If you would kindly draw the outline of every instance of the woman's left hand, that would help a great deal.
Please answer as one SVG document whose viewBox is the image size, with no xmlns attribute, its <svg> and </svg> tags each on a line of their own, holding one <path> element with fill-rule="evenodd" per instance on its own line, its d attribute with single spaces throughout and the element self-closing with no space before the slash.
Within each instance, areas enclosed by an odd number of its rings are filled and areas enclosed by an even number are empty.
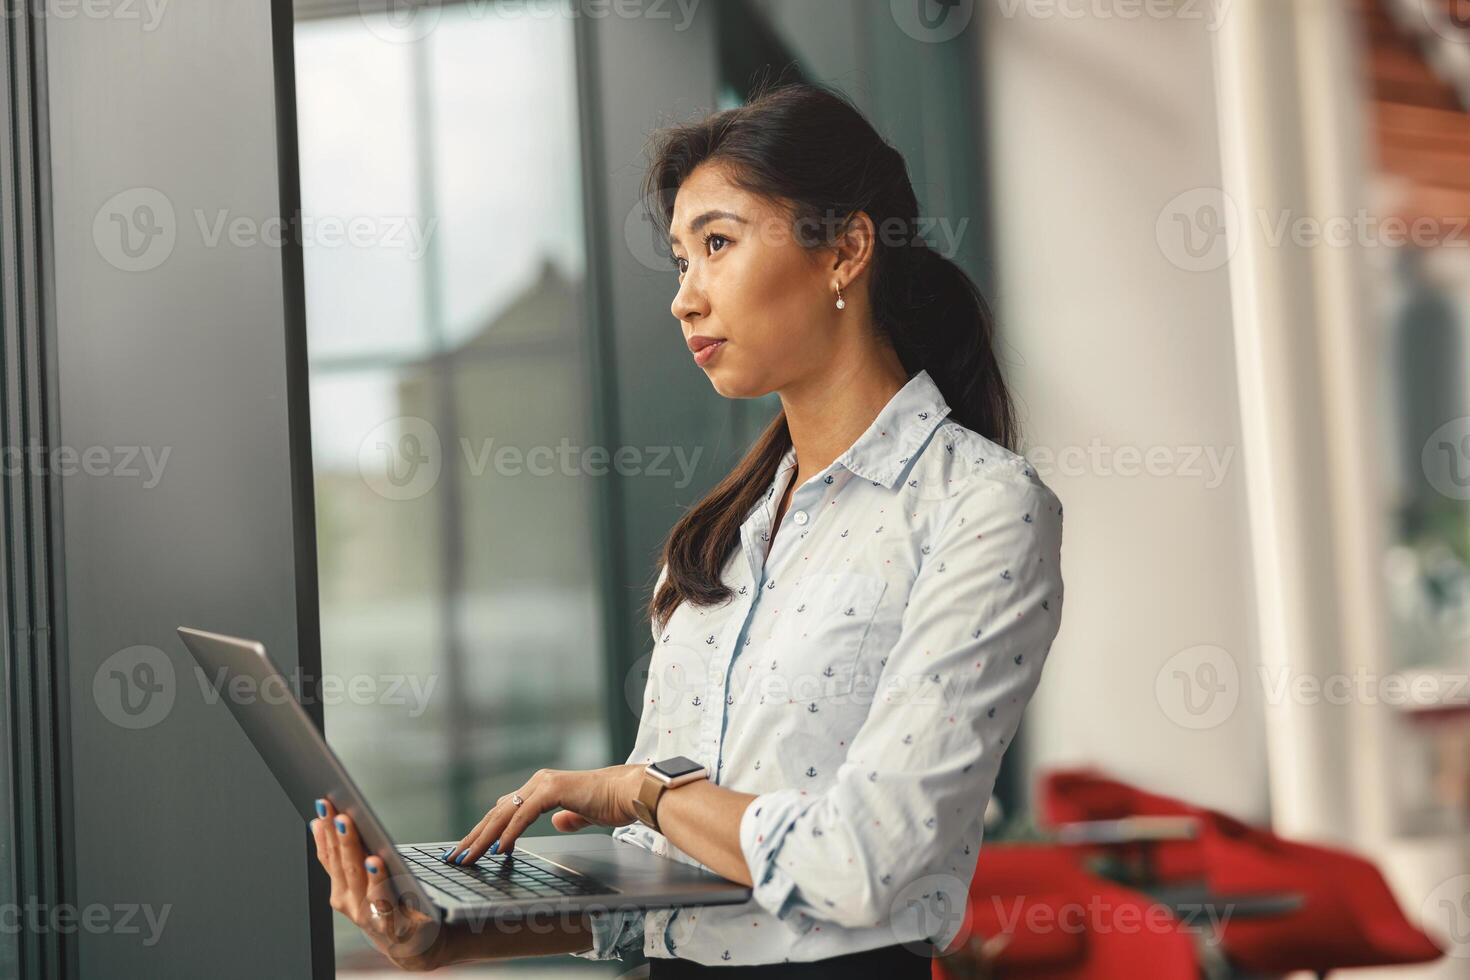
<svg viewBox="0 0 1470 980">
<path fill-rule="evenodd" d="M 509 854 L 521 833 L 543 813 L 561 807 L 551 821 L 558 831 L 570 832 L 594 825 L 615 827 L 635 822 L 638 818 L 632 807 L 646 768 L 643 764 L 623 764 L 587 771 L 540 770 L 516 792 L 501 797 L 468 835 L 442 857 L 457 864 L 472 864 L 486 853 Z M 524 802 L 514 803 L 517 795 Z"/>
<path fill-rule="evenodd" d="M 365 853 L 358 831 L 350 816 L 337 812 L 328 797 L 317 800 L 318 817 L 310 822 L 317 858 L 331 878 L 330 906 L 356 924 L 384 956 L 401 969 L 414 972 L 434 970 L 446 961 L 449 925 L 427 914 L 417 903 L 402 901 L 380 856 Z"/>
</svg>

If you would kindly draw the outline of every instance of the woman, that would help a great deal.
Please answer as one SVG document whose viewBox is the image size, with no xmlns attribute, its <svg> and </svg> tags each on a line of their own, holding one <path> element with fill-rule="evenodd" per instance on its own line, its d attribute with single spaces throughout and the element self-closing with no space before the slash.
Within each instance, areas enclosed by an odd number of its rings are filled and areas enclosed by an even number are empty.
<svg viewBox="0 0 1470 980">
<path fill-rule="evenodd" d="M 677 522 L 666 540 L 650 609 L 654 648 L 638 734 L 627 764 L 586 772 L 542 771 L 499 801 L 445 858 L 461 865 L 513 850 L 516 838 L 546 810 L 560 832 L 610 825 L 619 839 L 708 869 L 754 888 L 747 904 L 595 914 L 550 935 L 464 934 L 446 929 L 426 953 L 415 915 L 393 906 L 377 857 L 364 855 L 349 821 L 312 821 L 319 856 L 332 876 L 333 907 L 353 918 L 401 965 L 418 969 L 458 960 L 566 952 L 600 960 L 643 950 L 657 979 L 718 970 L 720 976 L 842 977 L 882 970 L 893 978 L 930 976 L 925 939 L 946 947 L 955 939 L 981 841 L 983 811 L 1061 619 L 1061 504 L 1019 454 L 987 305 L 967 275 L 919 238 L 917 204 L 903 159 L 844 98 L 824 87 L 797 83 L 767 91 L 747 104 L 659 134 L 645 190 L 668 237 L 679 285 L 671 307 L 693 359 L 719 394 L 735 399 L 778 393 L 783 408 L 732 473 Z M 662 792 L 648 823 L 634 810 L 647 764 L 682 754 L 707 766 L 709 776 Z"/>
</svg>

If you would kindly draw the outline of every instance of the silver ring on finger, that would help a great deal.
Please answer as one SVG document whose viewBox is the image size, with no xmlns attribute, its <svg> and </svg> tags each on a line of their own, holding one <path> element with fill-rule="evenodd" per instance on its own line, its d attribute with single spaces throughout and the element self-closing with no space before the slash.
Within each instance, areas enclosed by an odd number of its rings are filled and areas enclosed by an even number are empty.
<svg viewBox="0 0 1470 980">
<path fill-rule="evenodd" d="M 386 919 L 395 909 L 394 903 L 389 900 L 380 898 L 373 900 L 369 903 L 370 913 L 371 918 L 375 920 Z"/>
<path fill-rule="evenodd" d="M 526 801 L 517 793 L 513 795 L 511 801 L 514 805 L 518 807 Z"/>
</svg>

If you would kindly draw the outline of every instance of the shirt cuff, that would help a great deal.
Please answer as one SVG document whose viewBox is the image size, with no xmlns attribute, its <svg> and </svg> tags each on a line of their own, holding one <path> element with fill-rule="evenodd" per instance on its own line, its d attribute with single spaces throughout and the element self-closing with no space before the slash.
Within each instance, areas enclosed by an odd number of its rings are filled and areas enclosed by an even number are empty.
<svg viewBox="0 0 1470 980">
<path fill-rule="evenodd" d="M 792 788 L 759 795 L 749 804 L 742 815 L 739 834 L 742 851 L 753 882 L 753 901 L 786 925 L 798 936 L 807 933 L 815 922 L 801 910 L 807 907 L 795 890 L 796 883 L 787 870 L 779 865 L 776 859 L 783 843 L 797 820 L 817 800 Z"/>
<path fill-rule="evenodd" d="M 644 944 L 644 911 L 639 909 L 621 909 L 605 910 L 597 909 L 588 913 L 594 944 L 592 949 L 570 954 L 577 957 L 596 960 L 623 959 L 643 950 Z"/>
<path fill-rule="evenodd" d="M 570 954 L 578 957 L 595 960 L 624 959 L 636 954 L 642 954 L 645 946 L 644 909 L 595 909 L 587 914 L 594 942 L 593 949 Z M 611 833 L 613 839 L 652 850 L 652 842 L 638 833 L 642 825 L 633 824 L 617 827 Z"/>
</svg>

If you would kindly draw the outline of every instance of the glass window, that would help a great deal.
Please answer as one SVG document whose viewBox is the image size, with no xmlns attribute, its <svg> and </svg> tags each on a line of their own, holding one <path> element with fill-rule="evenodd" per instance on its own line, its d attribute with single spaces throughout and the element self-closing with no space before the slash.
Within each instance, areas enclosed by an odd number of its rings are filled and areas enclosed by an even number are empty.
<svg viewBox="0 0 1470 980">
<path fill-rule="evenodd" d="M 1381 700 L 1394 708 L 1392 769 L 1387 775 L 1394 833 L 1410 836 L 1462 835 L 1470 826 L 1470 715 L 1463 686 L 1470 660 L 1470 361 L 1470 266 L 1463 217 L 1470 203 L 1469 116 L 1441 57 L 1444 38 L 1429 30 L 1431 21 L 1367 17 L 1364 22 L 1363 92 L 1373 95 L 1364 118 L 1372 145 L 1368 177 L 1374 219 L 1364 251 L 1369 273 L 1371 390 L 1382 461 L 1379 491 L 1384 501 L 1384 595 L 1390 624 L 1385 666 L 1397 673 Z"/>
<path fill-rule="evenodd" d="M 585 478 L 577 451 L 591 439 L 579 135 L 572 18 L 514 15 L 491 4 L 444 5 L 432 30 L 407 35 L 384 20 L 353 16 L 301 20 L 296 29 L 296 54 L 318 543 L 324 671 L 336 679 L 372 678 L 383 697 L 328 700 L 325 725 L 331 742 L 399 842 L 459 838 L 493 802 L 540 767 L 593 768 L 615 762 L 609 747 L 595 519 L 599 482 Z M 345 918 L 335 916 L 339 975 L 383 967 L 383 962 Z M 572 959 L 579 972 L 611 967 Z M 556 834 L 546 818 L 530 834 Z M 333 228 L 358 231 L 333 241 Z"/>
</svg>

